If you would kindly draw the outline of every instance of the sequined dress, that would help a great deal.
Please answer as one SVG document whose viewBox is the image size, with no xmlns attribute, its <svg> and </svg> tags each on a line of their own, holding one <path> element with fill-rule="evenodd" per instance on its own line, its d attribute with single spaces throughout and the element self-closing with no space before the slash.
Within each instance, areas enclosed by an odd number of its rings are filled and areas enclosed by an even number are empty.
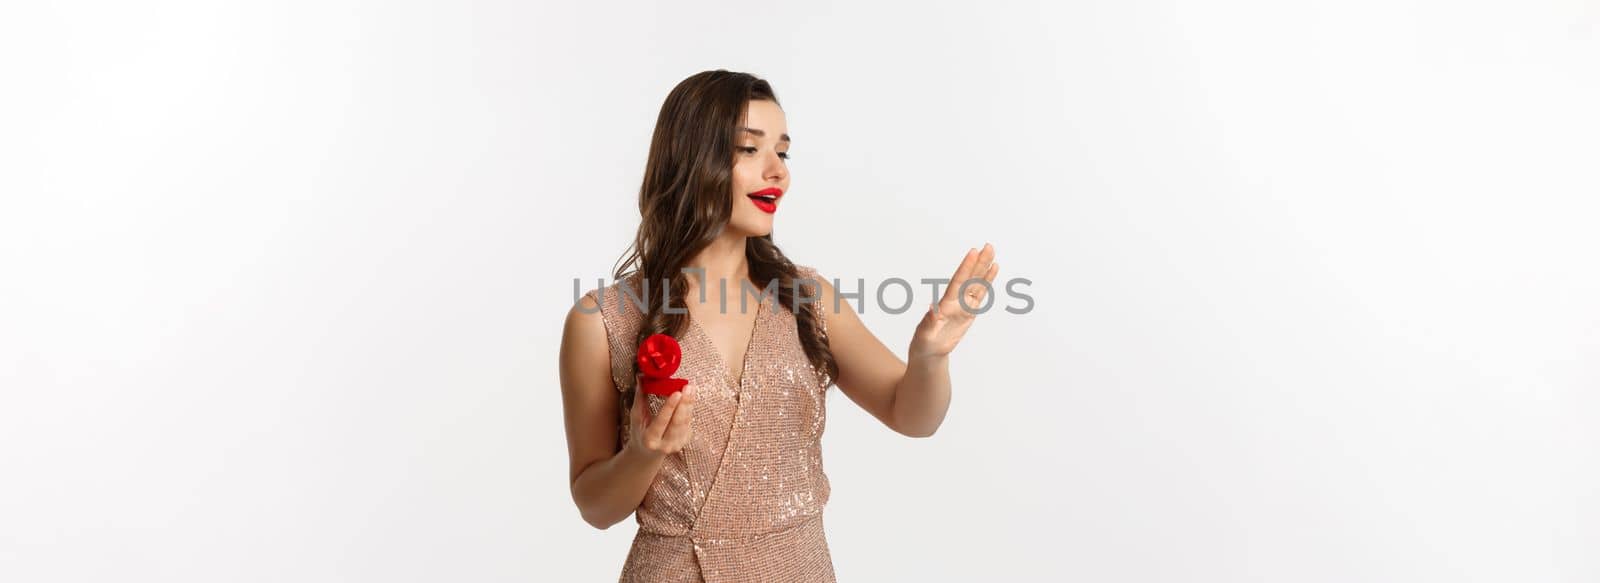
<svg viewBox="0 0 1600 583">
<path fill-rule="evenodd" d="M 745 352 L 741 378 L 735 378 L 708 335 L 692 318 L 678 338 L 684 356 L 676 377 L 687 379 L 697 392 L 690 442 L 679 452 L 669 455 L 635 513 L 638 529 L 618 581 L 702 581 L 710 583 L 729 581 L 836 581 L 821 518 L 831 490 L 820 458 L 827 389 L 832 380 L 818 377 L 799 343 L 796 315 L 774 301 L 761 303 L 751 298 L 748 309 L 756 310 L 754 329 Z M 598 302 L 608 338 L 613 380 L 618 391 L 633 391 L 634 342 L 642 317 L 634 296 L 626 296 L 616 283 L 586 293 Z M 626 411 L 618 411 L 623 440 L 628 438 Z M 647 394 L 652 414 L 660 410 L 662 398 Z M 800 265 L 801 277 L 819 278 L 814 269 Z M 728 310 L 739 309 L 736 296 L 730 295 Z"/>
</svg>

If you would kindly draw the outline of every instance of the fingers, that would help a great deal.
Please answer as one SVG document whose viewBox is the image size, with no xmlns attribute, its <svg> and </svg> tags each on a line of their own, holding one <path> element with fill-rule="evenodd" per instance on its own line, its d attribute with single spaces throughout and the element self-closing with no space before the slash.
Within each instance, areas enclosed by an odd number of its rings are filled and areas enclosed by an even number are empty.
<svg viewBox="0 0 1600 583">
<path fill-rule="evenodd" d="M 969 249 L 953 275 L 945 292 L 940 299 L 940 303 L 947 303 L 955 300 L 961 282 L 966 280 L 976 263 L 978 253 L 976 249 Z"/>
<path fill-rule="evenodd" d="M 992 244 L 986 243 L 980 251 L 972 269 L 963 280 L 978 277 L 985 277 L 990 270 L 994 258 L 995 252 Z"/>
<path fill-rule="evenodd" d="M 991 285 L 998 272 L 998 264 L 994 262 L 995 250 L 992 244 L 987 243 L 980 249 L 970 249 L 953 276 L 940 303 L 946 303 L 959 301 L 967 308 L 976 309 L 982 306 L 982 302 L 989 288 L 982 283 L 975 281 L 970 285 L 964 285 L 967 281 L 981 279 Z M 964 293 L 966 297 L 957 297 Z"/>
<path fill-rule="evenodd" d="M 693 406 L 696 399 L 694 388 L 690 386 L 669 396 L 645 429 L 645 445 L 650 449 L 659 453 L 668 454 L 676 452 L 686 446 L 692 433 Z"/>
<path fill-rule="evenodd" d="M 981 271 L 975 271 L 976 277 L 969 279 L 975 283 L 966 287 L 963 303 L 966 307 L 976 310 L 982 307 L 985 299 L 998 272 L 998 263 L 990 263 Z"/>
<path fill-rule="evenodd" d="M 670 444 L 682 444 L 687 442 L 692 426 L 692 418 L 695 399 L 693 392 L 693 387 L 688 387 L 673 396 L 680 396 L 680 400 L 664 435 L 664 439 Z"/>
<path fill-rule="evenodd" d="M 682 397 L 681 391 L 669 396 L 646 428 L 646 436 L 650 440 L 646 443 L 658 443 L 662 440 L 664 433 L 671 421 L 673 413 Z"/>
</svg>

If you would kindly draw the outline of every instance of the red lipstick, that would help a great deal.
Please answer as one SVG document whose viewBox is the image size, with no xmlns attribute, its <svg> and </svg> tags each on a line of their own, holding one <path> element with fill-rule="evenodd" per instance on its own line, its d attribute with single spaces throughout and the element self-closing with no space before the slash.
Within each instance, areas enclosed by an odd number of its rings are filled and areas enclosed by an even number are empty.
<svg viewBox="0 0 1600 583">
<path fill-rule="evenodd" d="M 771 214 L 776 212 L 777 206 L 777 200 L 783 195 L 783 191 L 776 187 L 771 187 L 754 192 L 747 195 L 757 207 L 764 212 Z"/>
</svg>

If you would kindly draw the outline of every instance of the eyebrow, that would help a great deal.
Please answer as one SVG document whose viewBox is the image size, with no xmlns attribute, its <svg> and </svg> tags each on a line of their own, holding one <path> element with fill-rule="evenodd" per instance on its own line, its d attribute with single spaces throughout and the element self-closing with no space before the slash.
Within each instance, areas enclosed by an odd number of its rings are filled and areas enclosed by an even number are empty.
<svg viewBox="0 0 1600 583">
<path fill-rule="evenodd" d="M 758 137 L 763 137 L 767 134 L 764 130 L 747 127 L 740 127 L 739 130 L 752 134 Z M 780 136 L 779 140 L 785 142 L 792 142 L 789 134 L 785 133 Z"/>
</svg>

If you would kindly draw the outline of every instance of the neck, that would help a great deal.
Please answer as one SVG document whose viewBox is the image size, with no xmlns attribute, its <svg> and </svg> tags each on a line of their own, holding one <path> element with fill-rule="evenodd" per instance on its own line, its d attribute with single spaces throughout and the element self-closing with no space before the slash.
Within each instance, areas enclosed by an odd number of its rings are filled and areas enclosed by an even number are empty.
<svg viewBox="0 0 1600 583">
<path fill-rule="evenodd" d="M 688 267 L 704 270 L 704 282 L 708 290 L 719 290 L 719 281 L 726 281 L 727 290 L 738 290 L 739 283 L 748 279 L 748 262 L 746 256 L 747 238 L 742 235 L 725 232 L 689 260 Z M 690 290 L 697 288 L 698 282 L 692 273 L 689 278 Z"/>
</svg>

